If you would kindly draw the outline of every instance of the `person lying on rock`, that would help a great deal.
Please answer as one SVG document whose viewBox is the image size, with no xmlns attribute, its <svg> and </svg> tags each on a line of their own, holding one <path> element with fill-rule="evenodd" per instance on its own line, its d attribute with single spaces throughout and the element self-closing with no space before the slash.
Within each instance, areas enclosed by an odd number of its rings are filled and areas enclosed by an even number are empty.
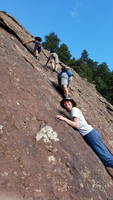
<svg viewBox="0 0 113 200">
<path fill-rule="evenodd" d="M 102 138 L 100 133 L 90 125 L 88 124 L 83 115 L 81 110 L 80 109 L 76 107 L 76 102 L 71 98 L 64 98 L 60 103 L 61 107 L 67 110 L 68 113 L 69 111 L 71 118 L 71 120 L 61 115 L 56 115 L 57 119 L 64 121 L 69 125 L 74 128 L 78 129 L 78 130 L 82 136 L 84 140 L 91 148 L 96 154 L 102 162 L 110 176 L 113 178 L 113 155 L 106 146 L 103 142 Z"/>
<path fill-rule="evenodd" d="M 39 59 L 39 56 L 41 51 L 42 43 L 41 45 L 42 39 L 41 37 L 35 37 L 35 38 L 31 40 L 24 43 L 25 44 L 32 42 L 34 42 L 34 53 L 36 58 Z"/>
</svg>

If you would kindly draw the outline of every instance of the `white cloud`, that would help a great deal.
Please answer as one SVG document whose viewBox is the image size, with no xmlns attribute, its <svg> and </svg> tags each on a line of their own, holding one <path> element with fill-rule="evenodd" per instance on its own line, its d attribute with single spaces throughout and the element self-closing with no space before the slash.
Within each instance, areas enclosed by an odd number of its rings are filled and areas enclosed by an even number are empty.
<svg viewBox="0 0 113 200">
<path fill-rule="evenodd" d="M 76 17 L 78 14 L 76 10 L 74 9 L 70 11 L 70 16 L 72 17 Z"/>
<path fill-rule="evenodd" d="M 73 7 L 70 11 L 70 13 L 69 13 L 71 17 L 77 17 L 79 14 L 80 9 L 82 5 L 82 0 L 74 0 L 73 3 Z"/>
</svg>

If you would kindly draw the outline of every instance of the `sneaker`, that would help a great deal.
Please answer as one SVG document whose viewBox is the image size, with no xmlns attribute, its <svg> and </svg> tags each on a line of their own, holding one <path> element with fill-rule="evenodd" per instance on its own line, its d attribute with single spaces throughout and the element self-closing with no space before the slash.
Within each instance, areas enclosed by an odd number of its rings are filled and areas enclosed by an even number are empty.
<svg viewBox="0 0 113 200">
<path fill-rule="evenodd" d="M 71 89 L 69 90 L 74 91 L 74 88 L 72 87 L 69 88 Z"/>
<path fill-rule="evenodd" d="M 57 71 L 54 67 L 53 70 L 52 68 L 53 72 L 57 72 Z"/>
<path fill-rule="evenodd" d="M 65 95 L 64 93 L 64 98 L 68 99 L 69 97 L 70 99 L 69 95 Z"/>
</svg>

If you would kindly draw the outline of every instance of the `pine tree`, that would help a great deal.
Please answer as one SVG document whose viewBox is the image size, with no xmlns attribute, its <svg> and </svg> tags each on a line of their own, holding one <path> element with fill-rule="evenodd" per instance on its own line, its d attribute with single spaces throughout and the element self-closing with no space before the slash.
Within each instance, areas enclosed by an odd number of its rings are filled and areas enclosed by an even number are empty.
<svg viewBox="0 0 113 200">
<path fill-rule="evenodd" d="M 61 46 L 59 47 L 57 52 L 60 60 L 64 63 L 68 65 L 69 62 L 72 55 L 71 54 L 69 50 L 67 45 L 63 43 L 64 44 L 59 45 Z"/>
<path fill-rule="evenodd" d="M 50 51 L 57 51 L 59 47 L 60 40 L 57 35 L 53 32 L 51 33 L 50 34 L 45 36 L 45 42 L 43 42 L 43 46 L 44 48 L 49 50 Z"/>
<path fill-rule="evenodd" d="M 87 64 L 88 58 L 88 52 L 85 50 L 84 49 L 81 55 L 81 58 L 84 63 Z"/>
</svg>

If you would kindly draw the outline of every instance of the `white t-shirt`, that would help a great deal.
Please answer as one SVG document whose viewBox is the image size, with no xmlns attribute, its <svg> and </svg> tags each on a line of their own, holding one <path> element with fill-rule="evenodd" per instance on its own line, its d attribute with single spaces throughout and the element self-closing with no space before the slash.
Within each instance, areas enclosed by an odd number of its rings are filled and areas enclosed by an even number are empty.
<svg viewBox="0 0 113 200">
<path fill-rule="evenodd" d="M 79 124 L 80 122 L 79 127 L 79 129 L 78 129 L 81 135 L 84 136 L 90 132 L 93 128 L 92 126 L 88 124 L 83 115 L 80 109 L 79 109 L 75 107 L 73 107 L 71 111 L 71 117 L 73 118 L 75 117 L 79 118 Z"/>
<path fill-rule="evenodd" d="M 55 53 L 51 53 L 50 58 L 55 60 L 56 64 L 60 63 L 59 62 L 58 55 L 54 52 Z"/>
</svg>

